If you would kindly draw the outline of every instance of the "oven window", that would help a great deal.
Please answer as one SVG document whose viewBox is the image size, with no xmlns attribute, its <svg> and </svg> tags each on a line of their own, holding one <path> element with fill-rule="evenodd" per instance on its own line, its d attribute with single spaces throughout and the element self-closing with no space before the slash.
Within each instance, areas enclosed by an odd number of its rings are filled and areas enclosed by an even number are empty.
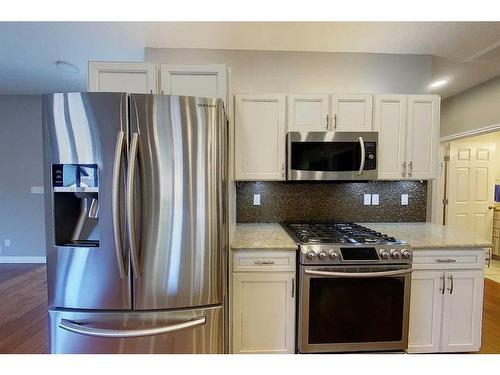
<svg viewBox="0 0 500 375">
<path fill-rule="evenodd" d="M 361 163 L 361 150 L 359 142 L 293 142 L 291 146 L 291 169 L 296 170 L 321 171 L 357 171 Z"/>
<path fill-rule="evenodd" d="M 311 278 L 309 294 L 309 344 L 347 343 L 362 342 L 393 341 L 401 341 L 403 336 L 404 285 L 405 281 L 404 277 L 384 277 L 380 278 Z"/>
</svg>

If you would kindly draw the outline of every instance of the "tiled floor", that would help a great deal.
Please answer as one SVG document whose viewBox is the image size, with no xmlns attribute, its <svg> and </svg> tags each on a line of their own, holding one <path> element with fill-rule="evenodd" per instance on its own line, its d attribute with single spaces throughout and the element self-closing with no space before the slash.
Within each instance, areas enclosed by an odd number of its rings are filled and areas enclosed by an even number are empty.
<svg viewBox="0 0 500 375">
<path fill-rule="evenodd" d="M 496 259 L 492 259 L 490 265 L 490 267 L 486 267 L 485 270 L 485 277 L 489 279 L 497 282 L 500 283 L 500 260 Z"/>
</svg>

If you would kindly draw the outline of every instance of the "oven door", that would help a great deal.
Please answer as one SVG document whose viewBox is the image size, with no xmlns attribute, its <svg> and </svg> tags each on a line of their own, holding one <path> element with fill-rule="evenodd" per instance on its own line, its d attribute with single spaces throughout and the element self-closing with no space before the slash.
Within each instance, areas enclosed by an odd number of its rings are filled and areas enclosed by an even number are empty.
<svg viewBox="0 0 500 375">
<path fill-rule="evenodd" d="M 287 137 L 287 150 L 288 180 L 366 180 L 377 179 L 377 147 L 378 133 L 374 132 L 355 133 L 319 132 L 288 132 Z"/>
<path fill-rule="evenodd" d="M 300 278 L 298 352 L 302 353 L 329 352 L 380 351 L 403 350 L 407 348 L 411 275 L 412 269 L 407 265 L 367 266 L 300 266 Z"/>
</svg>

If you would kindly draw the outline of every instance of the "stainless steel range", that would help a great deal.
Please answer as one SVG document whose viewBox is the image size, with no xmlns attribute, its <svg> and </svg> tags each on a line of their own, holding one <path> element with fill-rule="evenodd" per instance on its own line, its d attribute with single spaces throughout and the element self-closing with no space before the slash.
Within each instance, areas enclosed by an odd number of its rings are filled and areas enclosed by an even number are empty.
<svg viewBox="0 0 500 375">
<path fill-rule="evenodd" d="M 296 241 L 299 246 L 299 292 L 297 350 L 301 353 L 369 351 L 401 351 L 407 349 L 408 335 L 409 301 L 410 296 L 412 251 L 407 243 L 357 224 L 341 222 L 333 223 L 315 223 L 303 224 L 287 223 L 283 225 Z"/>
</svg>

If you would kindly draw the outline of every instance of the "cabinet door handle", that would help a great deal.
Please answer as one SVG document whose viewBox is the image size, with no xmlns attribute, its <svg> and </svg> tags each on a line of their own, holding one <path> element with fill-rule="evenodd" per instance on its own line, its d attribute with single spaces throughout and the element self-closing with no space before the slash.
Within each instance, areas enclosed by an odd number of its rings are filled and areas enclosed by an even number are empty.
<svg viewBox="0 0 500 375">
<path fill-rule="evenodd" d="M 445 259 L 439 258 L 436 260 L 438 263 L 453 263 L 458 262 L 456 261 L 458 260 L 449 258 Z"/>
<path fill-rule="evenodd" d="M 450 288 L 448 288 L 449 294 L 452 294 L 454 289 L 454 284 L 453 275 L 449 275 L 448 278 L 450 281 Z"/>
<path fill-rule="evenodd" d="M 413 167 L 412 162 L 411 160 L 408 164 L 409 171 L 408 172 L 408 176 L 411 177 L 412 177 L 412 171 Z"/>
<path fill-rule="evenodd" d="M 406 173 L 406 162 L 403 162 L 402 165 L 402 177 L 405 177 Z"/>
<path fill-rule="evenodd" d="M 440 278 L 440 279 L 442 283 L 442 285 L 440 289 L 439 289 L 444 296 L 445 292 L 445 275 L 443 274 Z"/>
<path fill-rule="evenodd" d="M 326 117 L 326 130 L 329 131 L 330 129 L 330 121 L 329 114 L 327 114 Z"/>
<path fill-rule="evenodd" d="M 335 114 L 334 117 L 334 129 L 336 129 L 337 125 L 337 114 Z"/>
<path fill-rule="evenodd" d="M 273 261 L 262 261 L 258 260 L 253 263 L 256 265 L 273 265 L 276 263 Z"/>
<path fill-rule="evenodd" d="M 295 278 L 292 278 L 292 284 L 291 297 L 294 298 L 295 290 Z"/>
</svg>

